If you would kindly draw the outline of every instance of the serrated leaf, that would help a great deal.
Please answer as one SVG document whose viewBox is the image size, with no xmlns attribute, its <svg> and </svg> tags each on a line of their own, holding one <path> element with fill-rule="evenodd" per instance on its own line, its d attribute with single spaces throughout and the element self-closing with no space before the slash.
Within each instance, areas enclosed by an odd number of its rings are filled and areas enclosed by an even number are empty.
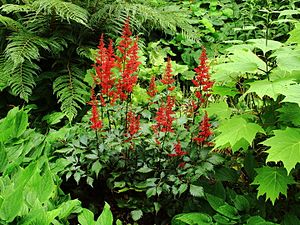
<svg viewBox="0 0 300 225">
<path fill-rule="evenodd" d="M 276 100 L 276 98 L 284 91 L 282 90 L 287 90 L 290 85 L 290 84 L 295 83 L 294 81 L 290 80 L 279 79 L 274 81 L 270 81 L 266 79 L 264 80 L 260 80 L 249 83 L 250 87 L 245 94 L 251 93 L 253 92 L 257 94 L 261 99 L 265 96 L 268 96 Z"/>
<path fill-rule="evenodd" d="M 273 52 L 272 56 L 276 56 L 277 62 L 278 67 L 282 70 L 285 70 L 289 72 L 296 71 L 298 71 L 300 68 L 300 50 L 298 49 L 296 50 L 289 46 L 285 47 L 283 47 L 279 49 L 274 53 Z"/>
<path fill-rule="evenodd" d="M 256 170 L 258 174 L 257 175 L 254 180 L 252 184 L 259 185 L 258 190 L 258 196 L 260 196 L 266 194 L 266 199 L 270 199 L 274 205 L 275 201 L 279 196 L 280 192 L 281 193 L 286 196 L 287 192 L 288 184 L 293 184 L 294 182 L 293 178 L 289 176 L 287 176 L 286 170 L 283 168 L 265 167 L 261 167 L 263 168 L 257 168 Z"/>
<path fill-rule="evenodd" d="M 280 42 L 272 40 L 267 40 L 267 42 L 266 43 L 266 39 L 248 39 L 250 40 L 246 40 L 255 47 L 260 49 L 265 53 L 269 51 L 275 50 L 280 48 L 283 44 Z"/>
<path fill-rule="evenodd" d="M 298 162 L 300 162 L 300 129 L 298 128 L 289 128 L 289 127 L 285 130 L 275 130 L 274 132 L 274 136 L 262 142 L 261 143 L 267 146 L 272 147 L 266 151 L 269 154 L 267 158 L 267 162 L 272 161 L 279 162 L 277 161 L 282 161 L 284 165 L 285 168 L 287 169 L 288 173 L 295 167 Z"/>
<path fill-rule="evenodd" d="M 296 43 L 300 44 L 300 23 L 296 23 L 295 26 L 295 27 L 290 33 L 289 31 L 290 36 L 288 40 L 287 39 L 287 43 Z"/>
<path fill-rule="evenodd" d="M 143 214 L 142 210 L 134 210 L 130 212 L 132 213 L 131 214 L 132 218 L 134 221 L 138 221 L 143 215 Z"/>
<path fill-rule="evenodd" d="M 282 94 L 286 96 L 282 102 L 286 102 L 297 103 L 300 107 L 300 84 L 296 84 L 294 85 L 290 85 L 286 90 L 282 90 L 281 93 Z M 300 70 L 300 67 L 299 68 Z"/>
<path fill-rule="evenodd" d="M 197 197 L 203 197 L 204 195 L 204 191 L 203 187 L 191 184 L 190 187 L 190 189 L 189 190 L 191 195 Z"/>
<path fill-rule="evenodd" d="M 207 111 L 209 116 L 216 115 L 221 119 L 224 119 L 229 118 L 232 112 L 232 111 L 225 102 L 217 102 L 219 103 L 214 103 L 210 104 L 208 108 L 204 109 L 205 110 Z"/>
<path fill-rule="evenodd" d="M 233 97 L 238 94 L 239 94 L 239 93 L 236 88 L 233 87 L 221 86 L 214 85 L 212 88 L 213 94 L 216 95 L 225 96 L 229 96 Z"/>
<path fill-rule="evenodd" d="M 263 129 L 257 124 L 253 123 L 249 123 L 245 120 L 244 119 L 239 117 L 235 117 L 224 121 L 223 122 L 219 127 L 217 130 L 222 133 L 216 137 L 215 140 L 215 145 L 214 149 L 220 148 L 224 147 L 229 144 L 231 147 L 235 147 L 231 150 L 236 151 L 237 151 L 241 145 L 235 145 L 238 143 L 243 140 L 249 145 L 251 144 L 255 137 L 258 132 L 263 133 L 265 133 Z"/>
<path fill-rule="evenodd" d="M 276 111 L 280 112 L 279 119 L 279 121 L 286 122 L 290 122 L 294 125 L 296 126 L 300 126 L 300 108 L 298 104 L 292 103 L 286 103 L 288 104 L 284 104 L 280 109 L 276 110 Z"/>
</svg>

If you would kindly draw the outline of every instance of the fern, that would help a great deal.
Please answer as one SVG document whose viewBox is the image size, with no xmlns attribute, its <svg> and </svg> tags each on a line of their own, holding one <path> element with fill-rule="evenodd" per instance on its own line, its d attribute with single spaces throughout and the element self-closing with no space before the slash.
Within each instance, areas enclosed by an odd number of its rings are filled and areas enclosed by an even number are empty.
<svg viewBox="0 0 300 225">
<path fill-rule="evenodd" d="M 2 55 L 0 55 L 0 75 L 1 73 L 0 80 L 0 91 L 1 91 L 9 85 L 8 83 L 9 81 L 9 72 L 8 74 L 9 69 L 6 66 L 5 61 L 5 57 Z"/>
<path fill-rule="evenodd" d="M 196 34 L 198 30 L 191 25 L 194 22 L 188 18 L 188 12 L 183 11 L 181 8 L 175 5 L 169 6 L 154 6 L 138 0 L 128 2 L 123 0 L 117 0 L 110 4 L 106 2 L 101 5 L 99 10 L 92 16 L 92 23 L 102 23 L 107 23 L 106 28 L 114 32 L 120 33 L 125 20 L 129 15 L 131 19 L 131 24 L 137 30 L 148 31 L 148 32 L 154 29 L 159 29 L 166 33 L 174 34 L 180 29 L 189 39 L 196 39 L 200 36 Z"/>
<path fill-rule="evenodd" d="M 89 15 L 88 11 L 81 7 L 70 2 L 65 2 L 61 0 L 37 0 L 31 5 L 37 10 L 37 14 L 41 12 L 44 12 L 50 15 L 53 15 L 53 13 L 59 16 L 62 20 L 67 20 L 69 23 L 71 20 L 86 26 L 88 26 L 88 19 Z"/>
<path fill-rule="evenodd" d="M 34 77 L 37 76 L 37 72 L 40 68 L 35 64 L 34 64 L 27 60 L 23 61 L 25 62 L 19 64 L 13 68 L 10 72 L 11 74 L 9 79 L 9 83 L 12 90 L 13 94 L 18 95 L 28 103 L 29 97 L 32 93 L 32 90 L 35 85 L 35 81 Z M 6 66 L 10 64 L 13 65 L 13 62 L 6 62 Z"/>
<path fill-rule="evenodd" d="M 9 14 L 10 13 L 19 13 L 23 12 L 27 13 L 35 10 L 29 5 L 22 5 L 10 4 L 6 4 L 0 7 L 1 12 L 2 11 Z"/>
<path fill-rule="evenodd" d="M 14 64 L 15 67 L 27 60 L 31 62 L 34 60 L 39 60 L 40 58 L 40 50 L 38 49 L 42 48 L 49 51 L 52 50 L 56 49 L 62 50 L 63 48 L 63 42 L 59 42 L 54 39 L 55 38 L 50 38 L 48 39 L 42 38 L 34 34 L 27 32 L 17 32 L 19 33 L 15 33 L 8 38 L 9 42 L 7 46 L 6 45 L 5 53 L 6 57 L 11 60 Z"/>
<path fill-rule="evenodd" d="M 53 88 L 54 92 L 60 100 L 57 101 L 61 103 L 61 109 L 63 113 L 67 116 L 70 121 L 76 116 L 77 110 L 81 108 L 79 104 L 85 104 L 89 97 L 89 92 L 87 91 L 88 87 L 83 81 L 83 76 L 84 72 L 76 67 L 68 64 L 67 69 L 62 75 L 55 79 L 53 83 Z"/>
<path fill-rule="evenodd" d="M 22 25 L 18 22 L 13 19 L 12 19 L 9 17 L 4 16 L 0 15 L 0 23 L 1 23 L 7 28 L 14 31 L 18 31 L 18 30 L 22 29 Z"/>
</svg>

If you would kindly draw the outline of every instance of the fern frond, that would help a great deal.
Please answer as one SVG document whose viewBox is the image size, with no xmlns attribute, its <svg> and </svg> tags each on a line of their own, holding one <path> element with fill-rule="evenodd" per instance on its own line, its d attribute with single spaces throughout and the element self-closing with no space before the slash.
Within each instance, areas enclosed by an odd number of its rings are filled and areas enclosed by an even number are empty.
<svg viewBox="0 0 300 225">
<path fill-rule="evenodd" d="M 1 11 L 7 13 L 7 14 L 12 13 L 19 13 L 23 12 L 27 13 L 35 10 L 29 5 L 23 5 L 9 4 L 5 4 L 0 7 L 0 9 Z"/>
<path fill-rule="evenodd" d="M 33 7 L 36 8 L 38 14 L 40 12 L 44 12 L 50 15 L 57 14 L 62 20 L 67 20 L 69 23 L 71 20 L 86 26 L 88 26 L 88 19 L 89 15 L 88 11 L 81 7 L 70 2 L 66 2 L 61 0 L 38 0 L 33 2 Z"/>
<path fill-rule="evenodd" d="M 23 28 L 23 26 L 18 22 L 9 17 L 4 16 L 0 15 L 0 23 L 1 23 L 6 27 L 11 30 L 16 31 L 17 31 Z"/>
<path fill-rule="evenodd" d="M 61 103 L 61 109 L 63 113 L 67 116 L 70 121 L 77 115 L 77 110 L 81 108 L 80 104 L 81 105 L 85 104 L 89 97 L 88 86 L 83 82 L 84 75 L 83 77 L 84 72 L 76 67 L 67 65 L 67 71 L 64 71 L 65 73 L 54 80 L 53 85 L 53 91 L 57 96 L 59 100 L 57 101 Z"/>
<path fill-rule="evenodd" d="M 9 85 L 9 68 L 7 68 L 7 66 L 5 62 L 6 62 L 4 55 L 0 55 L 0 75 L 1 73 L 0 80 L 0 91 L 1 91 Z"/>
<path fill-rule="evenodd" d="M 34 77 L 37 76 L 37 72 L 40 68 L 35 64 L 27 60 L 23 61 L 25 62 L 19 64 L 11 70 L 11 74 L 9 79 L 9 83 L 12 90 L 13 94 L 17 95 L 21 98 L 28 102 L 29 98 L 29 97 L 32 93 L 32 90 L 35 85 L 35 81 Z M 14 63 L 12 62 L 6 61 L 8 67 L 8 64 L 14 65 Z"/>
<path fill-rule="evenodd" d="M 24 32 L 17 32 L 13 34 L 8 38 L 9 42 L 7 46 L 6 45 L 5 54 L 6 58 L 7 58 L 13 61 L 15 67 L 27 60 L 32 63 L 32 60 L 39 60 L 40 56 L 39 49 L 42 48 L 48 51 L 55 49 L 61 49 L 63 48 L 62 43 L 61 43 L 57 41 L 53 38 L 46 39 L 33 34 L 34 33 Z"/>
<path fill-rule="evenodd" d="M 131 24 L 136 30 L 141 31 L 161 30 L 166 33 L 170 34 L 174 34 L 180 31 L 189 39 L 196 39 L 199 37 L 197 28 L 192 26 L 193 22 L 189 17 L 189 13 L 183 10 L 179 6 L 173 5 L 163 5 L 157 6 L 149 4 L 146 2 L 142 3 L 141 1 L 131 1 L 117 0 L 110 4 L 105 4 L 101 5 L 100 10 L 92 16 L 92 23 L 105 23 L 109 29 L 115 31 L 120 32 L 124 22 L 124 18 L 130 16 Z"/>
</svg>

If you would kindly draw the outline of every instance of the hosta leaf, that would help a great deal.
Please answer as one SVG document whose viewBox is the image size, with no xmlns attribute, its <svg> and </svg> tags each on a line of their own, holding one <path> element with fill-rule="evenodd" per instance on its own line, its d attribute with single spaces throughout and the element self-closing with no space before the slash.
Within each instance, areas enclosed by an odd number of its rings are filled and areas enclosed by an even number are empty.
<svg viewBox="0 0 300 225">
<path fill-rule="evenodd" d="M 94 217 L 94 213 L 89 210 L 84 208 L 81 213 L 80 215 L 79 213 L 78 219 L 78 223 L 79 221 L 80 225 L 91 225 L 95 224 Z"/>
<path fill-rule="evenodd" d="M 264 80 L 258 80 L 248 84 L 250 84 L 250 88 L 248 90 L 245 94 L 251 93 L 254 92 L 261 98 L 265 97 L 263 96 L 268 96 L 276 100 L 276 99 L 282 92 L 282 91 L 287 89 L 290 84 L 295 83 L 294 81 L 290 80 L 279 79 L 274 81 Z"/>
<path fill-rule="evenodd" d="M 257 124 L 253 123 L 249 123 L 244 119 L 239 117 L 235 117 L 224 121 L 223 122 L 216 131 L 222 132 L 215 139 L 215 145 L 214 149 L 218 148 L 222 148 L 228 146 L 228 143 L 232 148 L 233 146 L 233 151 L 237 151 L 241 147 L 244 149 L 246 145 L 250 145 L 258 132 L 263 133 L 265 133 L 263 129 Z"/>
<path fill-rule="evenodd" d="M 225 102 L 220 102 L 218 103 L 214 103 L 210 104 L 208 108 L 205 109 L 208 113 L 209 116 L 216 115 L 221 119 L 224 119 L 229 118 L 232 112 L 232 111 Z"/>
<path fill-rule="evenodd" d="M 267 152 L 269 154 L 267 158 L 267 162 L 272 161 L 282 161 L 284 165 L 285 168 L 287 169 L 288 173 L 295 167 L 298 162 L 300 162 L 300 129 L 298 128 L 288 128 L 285 130 L 275 130 L 274 133 L 276 135 L 262 142 L 265 145 L 271 147 Z"/>
<path fill-rule="evenodd" d="M 95 225 L 112 225 L 113 223 L 113 216 L 111 211 L 110 208 L 109 204 L 106 201 L 104 207 L 104 208 L 101 214 L 97 220 Z"/>
<path fill-rule="evenodd" d="M 293 177 L 287 176 L 286 170 L 284 168 L 264 167 L 263 167 L 261 168 L 256 169 L 257 173 L 258 173 L 254 180 L 252 184 L 259 185 L 258 190 L 258 196 L 260 196 L 266 194 L 266 199 L 270 199 L 274 205 L 275 201 L 279 196 L 280 192 L 281 193 L 286 196 L 287 192 L 288 184 L 290 184 L 294 183 Z"/>
</svg>

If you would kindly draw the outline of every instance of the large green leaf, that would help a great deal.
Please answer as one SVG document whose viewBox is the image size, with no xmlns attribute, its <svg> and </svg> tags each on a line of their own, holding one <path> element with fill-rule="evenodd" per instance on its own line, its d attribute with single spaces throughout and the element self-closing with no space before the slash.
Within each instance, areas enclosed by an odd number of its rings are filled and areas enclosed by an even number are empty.
<svg viewBox="0 0 300 225">
<path fill-rule="evenodd" d="M 228 147 L 229 144 L 231 146 L 233 151 L 237 151 L 240 147 L 245 148 L 250 145 L 258 132 L 263 133 L 265 133 L 263 129 L 257 124 L 253 123 L 249 123 L 244 119 L 239 117 L 236 117 L 223 121 L 217 130 L 221 133 L 215 139 L 215 145 L 214 149 L 219 148 Z"/>
<path fill-rule="evenodd" d="M 285 122 L 290 122 L 294 125 L 296 126 L 300 126 L 300 108 L 298 104 L 292 103 L 286 103 L 279 109 L 275 111 L 281 112 L 280 113 L 279 117 L 279 121 Z"/>
<path fill-rule="evenodd" d="M 258 173 L 254 180 L 252 184 L 259 185 L 258 190 L 258 196 L 260 196 L 266 194 L 266 199 L 270 199 L 274 205 L 275 201 L 279 196 L 280 192 L 281 193 L 286 196 L 287 194 L 288 184 L 290 184 L 294 183 L 293 177 L 287 176 L 287 171 L 283 168 L 265 167 L 260 168 L 256 169 L 257 173 Z"/>
<path fill-rule="evenodd" d="M 285 70 L 289 72 L 295 71 L 296 70 L 300 70 L 300 50 L 298 49 L 296 50 L 289 46 L 285 47 L 283 47 L 279 49 L 274 53 L 273 52 L 272 56 L 276 56 L 277 60 L 277 64 L 278 66 L 281 70 Z"/>
<path fill-rule="evenodd" d="M 205 109 L 208 113 L 209 116 L 216 115 L 221 119 L 224 119 L 229 118 L 232 112 L 232 111 L 225 102 L 217 102 L 219 103 L 214 103 L 210 104 L 208 108 Z"/>
<path fill-rule="evenodd" d="M 249 83 L 250 84 L 250 88 L 248 90 L 245 94 L 251 93 L 253 92 L 257 94 L 260 98 L 263 98 L 264 96 L 268 96 L 276 100 L 276 98 L 284 91 L 282 90 L 286 90 L 290 84 L 295 83 L 295 82 L 291 80 L 279 79 L 274 81 L 270 81 L 266 79 L 264 80 L 260 80 Z"/>
<path fill-rule="evenodd" d="M 269 51 L 275 50 L 280 48 L 283 44 L 277 41 L 269 40 L 266 41 L 266 39 L 248 39 L 250 40 L 246 40 L 255 47 L 260 49 L 265 53 Z"/>
<path fill-rule="evenodd" d="M 295 43 L 300 44 L 300 23 L 296 23 L 295 26 L 294 31 L 293 29 L 290 33 L 289 31 L 290 36 L 287 42 L 290 43 Z"/>
<path fill-rule="evenodd" d="M 92 213 L 91 211 L 87 209 L 83 209 L 81 213 L 78 217 L 78 222 L 79 220 L 80 225 L 91 225 L 95 224 L 94 217 L 93 211 Z"/>
<path fill-rule="evenodd" d="M 269 154 L 267 158 L 267 161 L 276 161 L 274 162 L 282 161 L 284 165 L 285 168 L 287 169 L 288 173 L 295 167 L 298 162 L 300 162 L 300 129 L 298 128 L 289 128 L 289 127 L 285 130 L 275 130 L 274 133 L 276 135 L 262 142 L 265 145 L 271 147 L 267 152 Z"/>
<path fill-rule="evenodd" d="M 97 220 L 95 225 L 112 225 L 113 223 L 113 216 L 111 211 L 110 208 L 109 204 L 105 202 L 104 208 L 101 214 Z"/>
<path fill-rule="evenodd" d="M 290 85 L 286 90 L 282 90 L 282 92 L 281 93 L 286 96 L 282 102 L 286 102 L 297 103 L 300 107 L 300 84 L 296 84 L 294 85 Z"/>
</svg>

